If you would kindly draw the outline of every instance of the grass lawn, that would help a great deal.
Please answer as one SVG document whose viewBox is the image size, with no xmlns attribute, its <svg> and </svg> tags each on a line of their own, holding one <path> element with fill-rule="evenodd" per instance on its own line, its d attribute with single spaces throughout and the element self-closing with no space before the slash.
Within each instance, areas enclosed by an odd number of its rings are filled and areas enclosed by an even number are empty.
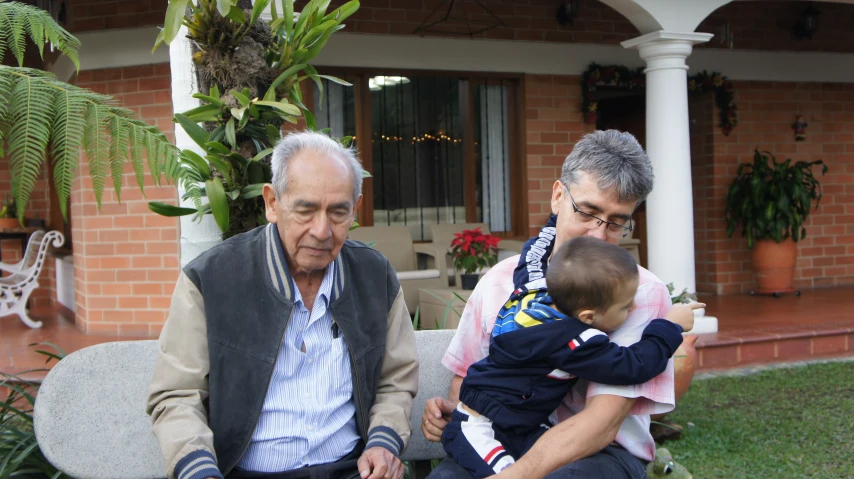
<svg viewBox="0 0 854 479">
<path fill-rule="evenodd" d="M 719 478 L 854 478 L 854 362 L 839 362 L 771 370 L 747 376 L 714 378 L 694 381 L 676 410 L 665 418 L 685 427 L 681 439 L 664 443 L 677 461 L 684 465 L 696 479 Z"/>
</svg>

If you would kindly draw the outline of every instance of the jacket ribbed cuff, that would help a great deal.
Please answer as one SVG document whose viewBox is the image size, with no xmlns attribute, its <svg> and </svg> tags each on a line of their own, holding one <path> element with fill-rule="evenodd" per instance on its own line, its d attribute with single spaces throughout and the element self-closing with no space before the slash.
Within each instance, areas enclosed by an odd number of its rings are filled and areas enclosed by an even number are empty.
<svg viewBox="0 0 854 479">
<path fill-rule="evenodd" d="M 175 479 L 201 479 L 212 478 L 223 479 L 223 476 L 219 470 L 214 455 L 206 450 L 196 450 L 187 455 L 178 462 L 175 468 L 174 475 Z"/>
<path fill-rule="evenodd" d="M 378 426 L 370 431 L 368 441 L 364 449 L 368 449 L 372 447 L 381 447 L 386 449 L 393 453 L 397 457 L 399 456 L 404 446 L 403 440 L 401 438 L 394 430 L 386 426 Z"/>
</svg>

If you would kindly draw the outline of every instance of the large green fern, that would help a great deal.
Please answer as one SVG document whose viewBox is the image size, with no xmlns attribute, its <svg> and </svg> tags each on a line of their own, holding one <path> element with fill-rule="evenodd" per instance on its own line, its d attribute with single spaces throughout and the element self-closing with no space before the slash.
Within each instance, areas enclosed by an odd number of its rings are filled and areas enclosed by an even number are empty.
<svg viewBox="0 0 854 479">
<path fill-rule="evenodd" d="M 16 203 L 19 220 L 23 221 L 27 204 L 47 157 L 49 155 L 63 216 L 67 218 L 67 207 L 81 147 L 85 150 L 96 199 L 100 206 L 107 176 L 111 177 L 116 194 L 120 195 L 125 162 L 130 161 L 141 189 L 143 185 L 145 162 L 143 157 L 147 155 L 150 172 L 157 184 L 162 171 L 161 160 L 175 158 L 177 151 L 160 130 L 139 120 L 131 110 L 119 107 L 111 97 L 61 82 L 48 72 L 22 67 L 27 38 L 39 47 L 40 54 L 47 43 L 67 56 L 79 67 L 77 51 L 80 42 L 56 23 L 47 12 L 25 4 L 0 0 L 0 60 L 9 52 L 16 58 L 19 67 L 0 66 L 0 154 L 7 153 L 10 158 L 12 178 L 12 193 Z"/>
</svg>

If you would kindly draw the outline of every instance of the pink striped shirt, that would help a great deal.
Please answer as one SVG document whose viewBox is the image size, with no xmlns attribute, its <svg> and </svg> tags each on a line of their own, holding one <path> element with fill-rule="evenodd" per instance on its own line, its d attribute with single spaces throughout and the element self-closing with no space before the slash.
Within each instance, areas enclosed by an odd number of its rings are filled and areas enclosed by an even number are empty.
<svg viewBox="0 0 854 479">
<path fill-rule="evenodd" d="M 561 421 L 581 411 L 584 407 L 586 399 L 597 395 L 608 394 L 637 399 L 628 417 L 623 421 L 615 441 L 637 457 L 649 461 L 655 458 L 655 444 L 649 432 L 650 414 L 657 414 L 671 411 L 675 405 L 673 360 L 671 359 L 665 372 L 647 383 L 631 386 L 609 386 L 580 380 L 556 411 L 556 419 Z M 465 378 L 469 366 L 488 355 L 491 332 L 499 310 L 513 291 L 513 272 L 520 256 L 516 255 L 499 263 L 483 276 L 468 300 L 455 335 L 441 363 L 455 374 Z M 630 314 L 623 326 L 609 334 L 610 339 L 617 344 L 628 346 L 640 340 L 643 330 L 651 320 L 664 317 L 671 305 L 671 299 L 665 284 L 646 269 L 639 267 L 639 286 L 635 299 L 636 307 Z"/>
</svg>

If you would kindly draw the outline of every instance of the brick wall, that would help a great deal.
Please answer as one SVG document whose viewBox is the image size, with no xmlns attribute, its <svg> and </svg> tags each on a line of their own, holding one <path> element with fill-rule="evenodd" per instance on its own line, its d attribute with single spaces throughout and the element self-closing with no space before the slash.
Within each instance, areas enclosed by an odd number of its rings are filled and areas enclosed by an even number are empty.
<svg viewBox="0 0 854 479">
<path fill-rule="evenodd" d="M 721 27 L 728 21 L 732 32 L 734 49 L 795 51 L 854 52 L 854 5 L 837 3 L 817 2 L 812 3 L 821 13 L 819 17 L 818 29 L 812 39 L 798 39 L 794 34 L 794 26 L 807 6 L 807 1 L 757 1 L 735 1 L 715 11 L 700 24 L 696 31 L 712 33 L 717 36 L 709 43 L 697 47 L 727 48 L 720 43 Z"/>
<path fill-rule="evenodd" d="M 111 29 L 141 27 L 145 26 L 162 25 L 164 20 L 167 4 L 167 0 L 68 0 L 68 30 L 73 33 Z"/>
<path fill-rule="evenodd" d="M 524 89 L 526 113 L 525 117 L 528 207 L 530 236 L 536 235 L 551 213 L 550 201 L 553 183 L 559 178 L 562 164 L 576 142 L 585 134 L 594 131 L 594 125 L 583 123 L 580 110 L 580 76 L 526 75 L 524 83 Z"/>
<path fill-rule="evenodd" d="M 90 334 L 133 336 L 154 336 L 158 334 L 167 314 L 172 292 L 179 273 L 178 219 L 158 216 L 148 210 L 147 202 L 153 200 L 176 203 L 178 190 L 173 186 L 155 187 L 147 173 L 145 184 L 145 197 L 140 191 L 129 164 L 126 166 L 120 204 L 108 181 L 100 211 L 96 205 L 87 165 L 82 163 L 72 193 L 72 219 L 74 246 L 75 288 L 78 328 Z M 121 105 L 133 109 L 146 121 L 161 128 L 171 139 L 173 135 L 170 72 L 169 63 L 81 72 L 77 78 L 77 85 L 113 95 Z"/>
<path fill-rule="evenodd" d="M 718 9 L 702 22 L 696 31 L 713 33 L 717 36 L 709 43 L 698 47 L 703 48 L 728 48 L 719 42 L 722 26 L 728 21 L 732 29 L 735 49 L 853 52 L 854 48 L 854 5 L 816 2 L 816 6 L 821 12 L 818 31 L 812 40 L 798 40 L 793 33 L 795 23 L 807 5 L 804 1 L 760 1 L 736 1 Z M 639 36 L 638 30 L 621 14 L 597 0 L 579 0 L 579 12 L 572 25 L 560 26 L 556 19 L 558 2 L 551 0 L 482 0 L 484 4 L 507 25 L 476 35 L 476 38 L 534 41 L 615 44 Z M 360 9 L 347 22 L 347 32 L 378 34 L 410 35 L 429 17 L 432 22 L 443 17 L 444 8 L 430 16 L 440 0 L 363 0 Z M 470 19 L 494 22 L 493 18 L 474 2 L 455 2 L 452 16 L 456 17 L 468 14 Z M 445 31 L 462 32 L 467 31 L 459 22 L 442 26 Z M 331 3 L 330 10 L 344 2 L 336 0 Z M 297 11 L 304 7 L 304 2 L 297 2 Z M 424 36 L 432 36 L 436 33 L 424 32 Z"/>
<path fill-rule="evenodd" d="M 751 161 L 754 148 L 771 151 L 780 160 L 787 158 L 809 161 L 822 158 L 830 168 L 828 174 L 819 178 L 825 195 L 818 210 L 811 213 L 805 225 L 808 237 L 799 242 L 799 257 L 796 275 L 796 286 L 803 288 L 854 284 L 854 84 L 767 82 L 734 82 L 735 96 L 741 122 L 727 138 L 715 127 L 705 145 L 713 151 L 714 162 L 710 169 L 706 164 L 702 178 L 696 177 L 694 183 L 705 182 L 707 210 L 694 216 L 707 216 L 704 228 L 697 235 L 707 238 L 702 257 L 698 246 L 698 262 L 703 265 L 702 289 L 721 294 L 744 292 L 754 287 L 753 273 L 746 242 L 738 232 L 729 240 L 725 234 L 724 213 L 726 193 L 740 163 Z M 798 114 L 803 115 L 809 124 L 805 141 L 796 143 L 791 125 Z M 704 116 L 715 115 L 710 121 L 717 121 L 717 111 L 707 110 Z"/>
</svg>

